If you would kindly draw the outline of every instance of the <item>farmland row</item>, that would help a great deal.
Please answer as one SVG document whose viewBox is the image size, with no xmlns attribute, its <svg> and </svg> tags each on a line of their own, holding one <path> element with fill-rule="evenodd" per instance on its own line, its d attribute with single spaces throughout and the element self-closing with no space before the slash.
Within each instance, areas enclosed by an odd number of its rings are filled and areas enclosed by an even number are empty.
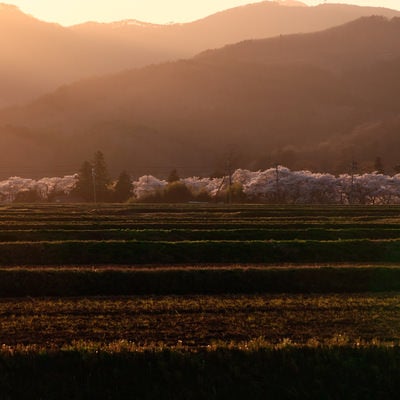
<svg viewBox="0 0 400 400">
<path fill-rule="evenodd" d="M 157 343 L 173 347 L 178 343 L 192 350 L 203 348 L 216 343 L 238 343 L 258 338 L 269 343 L 279 343 L 287 339 L 300 345 L 306 345 L 315 340 L 322 344 L 341 341 L 350 345 L 359 342 L 371 343 L 372 341 L 400 343 L 400 310 L 398 293 L 370 293 L 360 294 L 349 293 L 345 294 L 318 294 L 232 295 L 109 297 L 22 299 L 18 301 L 4 299 L 0 301 L 0 342 L 8 346 L 27 345 L 31 344 L 49 348 L 72 344 L 76 341 L 90 341 L 104 344 L 123 340 L 141 345 Z"/>
<path fill-rule="evenodd" d="M 225 263 L 262 263 L 266 264 L 289 263 L 297 264 L 312 263 L 375 263 L 400 263 L 400 239 L 384 240 L 356 239 L 358 240 L 343 240 L 325 241 L 313 240 L 265 241 L 261 240 L 245 241 L 179 241 L 175 242 L 155 241 L 51 241 L 29 242 L 0 242 L 0 265 L 75 265 L 118 264 L 122 265 L 153 264 L 163 265 L 174 264 Z"/>
<path fill-rule="evenodd" d="M 100 220 L 92 221 L 84 221 L 82 218 L 75 221 L 59 222 L 61 221 L 41 221 L 29 220 L 28 217 L 19 221 L 14 220 L 5 222 L 0 222 L 0 232 L 13 231 L 17 230 L 21 231 L 34 230 L 61 230 L 69 231 L 92 230 L 176 230 L 264 230 L 300 230 L 298 231 L 313 229 L 318 230 L 377 230 L 395 230 L 400 229 L 400 221 L 396 222 L 356 222 L 352 221 L 346 222 L 296 221 L 298 222 L 280 221 L 276 222 L 270 221 L 255 220 L 246 222 L 242 220 L 236 221 L 227 218 L 218 222 L 212 222 L 207 220 L 186 222 L 181 220 L 170 222 L 163 221 L 161 216 L 155 215 L 150 221 L 138 221 L 134 222 L 130 220 L 119 221 L 104 221 Z"/>
<path fill-rule="evenodd" d="M 84 399 L 93 396 L 97 398 L 165 398 L 165 392 L 174 399 L 241 399 L 250 394 L 252 399 L 264 399 L 266 393 L 280 399 L 323 398 L 396 398 L 400 365 L 399 294 L 378 293 L 374 294 L 312 295 L 271 295 L 231 296 L 164 296 L 22 299 L 18 301 L 5 299 L 0 302 L 0 339 L 3 344 L 0 350 L 0 388 L 3 398 L 31 398 Z M 332 384 L 339 379 L 340 385 Z"/>
<path fill-rule="evenodd" d="M 122 343 L 111 344 L 103 350 L 95 343 L 81 344 L 59 352 L 55 352 L 32 348 L 26 352 L 20 352 L 13 349 L 0 355 L 0 363 L 2 370 L 0 377 L 0 389 L 3 399 L 33 399 L 82 400 L 90 398 L 102 399 L 133 399 L 215 400 L 220 399 L 241 400 L 245 398 L 260 400 L 267 398 L 286 400 L 303 399 L 315 400 L 326 399 L 359 399 L 368 400 L 397 398 L 400 390 L 398 375 L 400 368 L 400 348 L 379 347 L 375 346 L 357 348 L 338 346 L 301 348 L 288 346 L 281 348 L 257 348 L 244 351 L 234 347 L 203 351 L 193 353 L 170 349 L 133 352 L 124 350 L 127 346 Z"/>
<path fill-rule="evenodd" d="M 395 399 L 400 389 L 398 374 L 400 367 L 400 266 L 400 207 L 299 207 L 195 205 L 102 205 L 94 209 L 92 205 L 16 205 L 2 207 L 0 220 L 0 398 L 89 399 L 129 398 L 152 399 L 263 399 L 267 397 L 283 399 L 322 398 Z"/>
<path fill-rule="evenodd" d="M 176 205 L 141 205 L 137 204 L 127 205 L 114 205 L 102 204 L 95 208 L 91 205 L 77 204 L 38 204 L 36 205 L 13 205 L 0 207 L 0 221 L 15 220 L 22 219 L 27 217 L 38 220 L 73 220 L 81 218 L 89 220 L 101 219 L 105 220 L 140 219 L 148 219 L 155 215 L 161 215 L 166 219 L 176 219 L 189 220 L 206 218 L 212 220 L 225 219 L 226 217 L 244 219 L 269 219 L 276 220 L 281 219 L 294 220 L 337 219 L 368 219 L 399 218 L 400 206 L 298 206 L 294 205 L 280 206 L 256 205 L 218 205 L 208 204 L 202 205 L 198 204 Z"/>
<path fill-rule="evenodd" d="M 32 297 L 54 296 L 58 297 L 85 296 L 131 296 L 155 294 L 160 295 L 224 294 L 285 293 L 318 293 L 322 294 L 343 293 L 395 292 L 400 290 L 400 267 L 371 266 L 355 267 L 350 266 L 330 267 L 260 267 L 221 266 L 215 267 L 190 267 L 186 266 L 161 268 L 115 268 L 105 267 L 69 268 L 57 266 L 52 268 L 1 268 L 0 273 L 0 298 Z"/>
<path fill-rule="evenodd" d="M 94 210 L 92 205 L 42 205 L 36 206 L 4 206 L 0 218 L 0 265 L 58 265 L 113 264 L 132 265 L 155 264 L 161 265 L 176 264 L 221 263 L 313 263 L 362 262 L 381 263 L 400 262 L 400 239 L 399 207 L 281 207 L 246 205 L 223 207 L 219 205 L 131 205 L 102 205 Z"/>
<path fill-rule="evenodd" d="M 48 229 L 14 229 L 0 230 L 0 242 L 31 241 L 63 241 L 80 240 L 85 241 L 90 240 L 105 241 L 109 240 L 148 241 L 167 241 L 171 242 L 178 241 L 233 240 L 237 241 L 250 240 L 317 240 L 362 239 L 400 239 L 400 226 L 396 229 L 361 228 L 363 227 L 345 229 L 315 228 L 294 229 L 290 228 L 284 229 L 223 229 L 219 228 L 211 229 L 115 229 L 96 229 L 94 225 L 91 229 Z"/>
</svg>

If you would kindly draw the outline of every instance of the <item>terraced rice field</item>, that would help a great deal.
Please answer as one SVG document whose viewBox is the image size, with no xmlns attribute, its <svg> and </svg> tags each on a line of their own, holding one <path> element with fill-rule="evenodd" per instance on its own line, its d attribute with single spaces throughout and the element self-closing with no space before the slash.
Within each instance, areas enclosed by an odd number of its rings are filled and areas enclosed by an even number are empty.
<svg viewBox="0 0 400 400">
<path fill-rule="evenodd" d="M 0 214 L 0 370 L 0 388 L 4 398 L 19 398 L 29 392 L 32 398 L 169 398 L 173 399 L 266 398 L 292 399 L 297 398 L 393 398 L 399 387 L 396 377 L 400 368 L 400 207 L 287 207 L 251 205 L 100 205 L 95 209 L 89 205 L 38 205 L 2 206 Z M 333 384 L 336 376 L 341 376 L 343 383 Z M 38 371 L 32 380 L 32 369 Z"/>
</svg>

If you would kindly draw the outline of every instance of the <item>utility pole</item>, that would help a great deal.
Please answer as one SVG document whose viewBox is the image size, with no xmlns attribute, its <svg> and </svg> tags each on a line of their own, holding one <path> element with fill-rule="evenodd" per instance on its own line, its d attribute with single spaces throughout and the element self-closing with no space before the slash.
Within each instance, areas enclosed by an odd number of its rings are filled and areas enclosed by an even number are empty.
<svg viewBox="0 0 400 400">
<path fill-rule="evenodd" d="M 97 205 L 97 201 L 96 188 L 96 174 L 95 169 L 96 168 L 92 167 L 92 174 L 93 190 L 93 195 L 95 206 Z"/>
<path fill-rule="evenodd" d="M 232 180 L 232 162 L 231 153 L 229 153 L 227 161 L 227 166 L 228 182 L 227 201 L 228 204 L 231 204 L 232 198 L 231 194 Z"/>
<path fill-rule="evenodd" d="M 351 165 L 351 186 L 350 190 L 349 203 L 352 204 L 353 204 L 354 188 L 354 175 L 356 171 L 358 166 L 356 161 L 353 158 Z"/>
<path fill-rule="evenodd" d="M 275 166 L 276 180 L 276 203 L 279 204 L 280 200 L 280 195 L 279 178 L 279 165 L 278 162 Z"/>
</svg>

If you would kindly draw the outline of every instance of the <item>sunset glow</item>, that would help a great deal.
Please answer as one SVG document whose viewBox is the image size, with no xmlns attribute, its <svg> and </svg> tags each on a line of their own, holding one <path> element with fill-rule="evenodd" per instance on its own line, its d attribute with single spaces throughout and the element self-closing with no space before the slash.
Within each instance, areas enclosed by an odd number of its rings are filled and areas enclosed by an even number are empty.
<svg viewBox="0 0 400 400">
<path fill-rule="evenodd" d="M 396 399 L 400 369 L 400 83 L 400 0 L 0 0 L 0 225 L 0 399 L 44 399 L 231 399 Z"/>
<path fill-rule="evenodd" d="M 126 19 L 135 19 L 147 22 L 163 24 L 173 22 L 187 22 L 202 18 L 213 13 L 237 6 L 258 2 L 249 0 L 222 0 L 214 1 L 210 0 L 196 1 L 173 0 L 166 2 L 162 0 L 102 0 L 98 1 L 92 0 L 81 1 L 77 0 L 34 0 L 12 0 L 4 2 L 20 7 L 22 11 L 30 14 L 39 19 L 51 22 L 56 22 L 66 26 L 89 21 L 109 22 Z M 302 2 L 310 6 L 333 3 L 350 3 L 360 6 L 384 7 L 395 9 L 400 9 L 400 4 L 398 0 L 355 0 L 351 1 L 343 0 L 302 0 Z"/>
<path fill-rule="evenodd" d="M 129 168 L 137 177 L 151 174 L 164 179 L 174 167 L 184 176 L 205 176 L 225 165 L 226 147 L 240 149 L 241 168 L 262 169 L 277 161 L 291 169 L 348 172 L 349 159 L 354 156 L 367 173 L 372 171 L 379 156 L 390 167 L 399 165 L 397 135 L 391 133 L 384 150 L 375 150 L 371 130 L 381 137 L 380 127 L 375 121 L 391 125 L 383 120 L 385 107 L 397 116 L 399 56 L 400 52 L 400 11 L 381 6 L 394 6 L 394 0 L 353 0 L 357 5 L 333 4 L 344 0 L 328 0 L 318 7 L 322 0 L 282 0 L 278 1 L 222 0 L 211 2 L 144 0 L 84 1 L 10 0 L 13 4 L 0 3 L 0 45 L 2 52 L 0 71 L 0 143 L 7 151 L 0 162 L 0 180 L 15 176 L 34 179 L 50 176 L 73 175 L 83 159 L 99 148 L 109 155 L 113 175 Z M 364 142 L 359 156 L 349 150 L 356 142 Z M 116 21 L 109 24 L 81 23 L 87 21 Z M 333 28 L 334 34 L 315 33 Z M 167 24 L 173 21 L 190 21 L 184 24 Z M 168 23 L 156 27 L 145 23 Z"/>
</svg>

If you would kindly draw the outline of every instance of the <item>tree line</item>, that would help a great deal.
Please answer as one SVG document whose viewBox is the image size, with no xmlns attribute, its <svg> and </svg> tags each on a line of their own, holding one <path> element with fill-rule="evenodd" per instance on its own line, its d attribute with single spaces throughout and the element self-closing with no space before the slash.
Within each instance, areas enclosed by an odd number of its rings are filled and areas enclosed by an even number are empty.
<svg viewBox="0 0 400 400">
<path fill-rule="evenodd" d="M 25 203 L 40 202 L 127 202 L 175 203 L 182 202 L 246 202 L 280 204 L 400 204 L 400 173 L 392 176 L 385 175 L 382 160 L 377 158 L 375 165 L 376 169 L 373 173 L 358 173 L 357 162 L 352 162 L 351 173 L 337 176 L 331 174 L 306 171 L 293 171 L 283 166 L 277 165 L 266 170 L 251 171 L 243 169 L 228 168 L 225 172 L 208 177 L 189 177 L 181 178 L 175 169 L 171 171 L 167 179 L 160 179 L 151 175 L 144 175 L 134 180 L 126 171 L 122 171 L 116 180 L 110 178 L 104 154 L 98 150 L 91 161 L 84 161 L 78 173 L 61 177 L 48 177 L 37 180 L 27 178 L 13 177 L 0 182 L 0 202 L 21 202 Z"/>
<path fill-rule="evenodd" d="M 123 202 L 128 200 L 132 195 L 132 181 L 130 176 L 126 171 L 122 171 L 119 175 L 117 180 L 113 183 L 110 177 L 104 154 L 100 151 L 98 151 L 94 154 L 92 162 L 84 161 L 78 173 L 78 178 L 76 186 L 71 194 L 79 197 L 88 202 Z"/>
<path fill-rule="evenodd" d="M 92 161 L 84 161 L 78 173 L 78 179 L 75 187 L 70 194 L 87 202 L 124 202 L 134 197 L 133 190 L 134 189 L 131 177 L 126 171 L 122 171 L 114 183 L 110 177 L 104 155 L 101 151 L 97 151 L 94 155 Z M 211 197 L 208 193 L 204 192 L 195 195 L 181 180 L 176 169 L 172 169 L 167 179 L 167 185 L 161 189 L 155 191 L 141 200 L 148 202 L 177 202 L 200 201 L 210 201 Z"/>
</svg>

